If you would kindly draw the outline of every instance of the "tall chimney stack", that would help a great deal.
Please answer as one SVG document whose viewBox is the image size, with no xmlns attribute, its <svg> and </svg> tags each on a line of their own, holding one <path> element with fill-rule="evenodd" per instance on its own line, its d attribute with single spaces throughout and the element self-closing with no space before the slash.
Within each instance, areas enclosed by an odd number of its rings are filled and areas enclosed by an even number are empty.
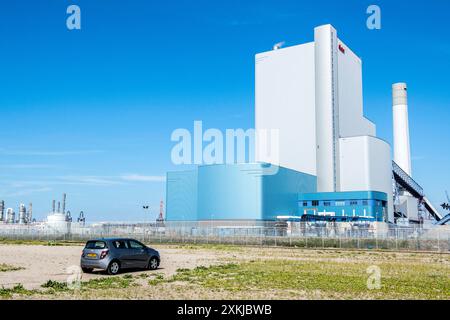
<svg viewBox="0 0 450 320">
<path fill-rule="evenodd" d="M 3 199 L 0 203 L 0 222 L 7 220 L 5 219 L 4 210 L 5 209 L 4 206 L 4 202 Z"/>
<path fill-rule="evenodd" d="M 28 215 L 27 221 L 28 219 L 28 223 L 31 223 L 32 221 L 32 204 L 30 201 Z"/>
<path fill-rule="evenodd" d="M 19 209 L 19 224 L 25 224 L 26 222 L 26 208 L 24 204 L 20 204 Z"/>
<path fill-rule="evenodd" d="M 66 202 L 66 193 L 63 193 L 62 208 L 62 213 L 65 214 Z"/>
<path fill-rule="evenodd" d="M 54 199 L 52 202 L 52 212 L 55 213 L 55 208 L 56 202 Z"/>
<path fill-rule="evenodd" d="M 61 204 L 58 200 L 57 211 L 57 213 L 60 213 L 61 208 Z"/>
<path fill-rule="evenodd" d="M 412 175 L 411 166 L 410 141 L 408 115 L 407 88 L 406 83 L 396 83 L 392 85 L 393 109 L 393 127 L 394 149 L 394 160 L 400 167 L 404 171 L 409 175 Z"/>
</svg>

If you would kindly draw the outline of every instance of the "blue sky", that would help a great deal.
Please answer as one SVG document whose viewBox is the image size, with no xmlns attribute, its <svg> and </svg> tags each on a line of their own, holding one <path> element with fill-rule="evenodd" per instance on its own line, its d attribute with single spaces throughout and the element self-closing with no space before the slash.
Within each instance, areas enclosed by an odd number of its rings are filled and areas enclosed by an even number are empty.
<svg viewBox="0 0 450 320">
<path fill-rule="evenodd" d="M 438 205 L 444 200 L 444 189 L 450 189 L 450 85 L 450 39 L 447 26 L 450 3 L 445 0 L 423 1 L 235 1 L 61 0 L 16 0 L 0 3 L 0 117 L 2 126 L 0 140 L 0 198 L 6 201 L 7 206 L 17 208 L 19 204 L 33 202 L 36 218 L 43 218 L 51 208 L 51 200 L 60 198 L 63 192 L 68 192 L 68 208 L 75 217 L 83 209 L 89 220 L 146 220 L 155 218 L 165 194 L 164 176 L 167 170 L 180 169 L 171 164 L 170 151 L 174 144 L 170 140 L 170 133 L 177 128 L 192 128 L 194 120 L 202 120 L 205 127 L 224 128 L 251 128 L 254 124 L 254 54 L 271 49 L 273 44 L 282 41 L 289 45 L 312 41 L 314 26 L 330 23 L 335 26 L 341 39 L 363 59 L 364 101 L 365 115 L 377 124 L 378 136 L 392 142 L 391 86 L 393 82 L 406 81 L 409 87 L 410 122 L 414 177 L 425 189 L 430 199 Z M 73 3 L 81 7 L 82 30 L 69 31 L 66 27 L 66 8 Z M 382 14 L 382 30 L 366 29 L 366 8 L 371 4 L 379 4 Z M 147 213 L 140 208 L 143 204 L 151 206 Z"/>
</svg>

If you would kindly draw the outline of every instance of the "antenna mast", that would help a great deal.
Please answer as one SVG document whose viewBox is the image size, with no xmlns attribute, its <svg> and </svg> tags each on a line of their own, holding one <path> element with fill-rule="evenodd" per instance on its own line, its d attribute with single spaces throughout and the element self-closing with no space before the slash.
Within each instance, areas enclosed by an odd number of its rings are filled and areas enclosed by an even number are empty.
<svg viewBox="0 0 450 320">
<path fill-rule="evenodd" d="M 159 215 L 157 219 L 157 223 L 159 226 L 163 226 L 164 224 L 164 201 L 161 200 L 160 203 L 160 210 Z"/>
</svg>

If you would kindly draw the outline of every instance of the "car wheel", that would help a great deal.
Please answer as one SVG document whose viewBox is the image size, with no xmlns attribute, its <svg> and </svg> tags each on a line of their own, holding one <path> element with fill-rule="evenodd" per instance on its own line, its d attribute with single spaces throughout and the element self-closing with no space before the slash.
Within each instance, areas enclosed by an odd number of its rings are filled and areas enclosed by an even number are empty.
<svg viewBox="0 0 450 320">
<path fill-rule="evenodd" d="M 158 267 L 159 263 L 157 258 L 155 257 L 151 257 L 148 264 L 148 269 L 152 270 L 156 270 Z"/>
<path fill-rule="evenodd" d="M 119 273 L 120 269 L 120 265 L 118 261 L 112 261 L 109 265 L 107 269 L 108 274 L 113 275 L 115 275 Z"/>
<path fill-rule="evenodd" d="M 87 268 L 83 267 L 82 270 L 84 273 L 91 273 L 93 270 L 93 268 Z"/>
</svg>

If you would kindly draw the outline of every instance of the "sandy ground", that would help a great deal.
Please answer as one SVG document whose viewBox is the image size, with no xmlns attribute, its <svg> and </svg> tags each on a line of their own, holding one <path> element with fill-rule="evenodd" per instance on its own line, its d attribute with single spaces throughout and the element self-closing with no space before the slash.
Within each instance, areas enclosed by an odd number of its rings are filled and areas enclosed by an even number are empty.
<svg viewBox="0 0 450 320">
<path fill-rule="evenodd" d="M 401 267 L 412 265 L 424 265 L 443 270 L 450 268 L 450 254 L 434 254 L 407 252 L 378 252 L 331 250 L 315 250 L 296 248 L 227 247 L 205 247 L 193 245 L 157 245 L 152 246 L 160 252 L 162 259 L 160 269 L 153 271 L 148 270 L 128 271 L 136 285 L 122 288 L 105 288 L 101 289 L 68 291 L 50 295 L 44 292 L 25 296 L 14 295 L 13 299 L 87 299 L 236 299 L 372 299 L 377 293 L 369 292 L 365 295 L 354 296 L 341 290 L 308 290 L 300 288 L 290 289 L 257 289 L 236 291 L 203 287 L 189 282 L 178 281 L 162 283 L 157 285 L 147 283 L 151 279 L 156 279 L 151 275 L 164 274 L 164 280 L 177 273 L 177 269 L 186 268 L 190 269 L 200 266 L 221 265 L 225 263 L 262 260 L 296 260 L 316 262 L 326 265 L 330 263 L 355 263 L 365 270 L 368 265 L 385 263 L 388 267 L 401 263 Z M 74 245 L 61 246 L 0 244 L 0 264 L 24 268 L 20 270 L 0 272 L 0 287 L 10 288 L 20 283 L 27 289 L 42 289 L 41 285 L 50 280 L 66 282 L 69 276 L 68 269 L 78 267 L 82 246 Z M 96 272 L 92 274 L 82 274 L 82 281 L 110 276 L 103 272 Z M 414 298 L 415 294 L 409 295 L 403 292 L 401 297 Z M 436 276 L 433 272 L 424 276 Z M 409 279 L 413 285 L 415 279 Z"/>
<path fill-rule="evenodd" d="M 11 266 L 25 268 L 17 271 L 0 272 L 0 286 L 11 287 L 17 284 L 21 284 L 28 289 L 36 289 L 49 280 L 60 281 L 66 281 L 70 273 L 70 268 L 79 266 L 79 260 L 83 246 L 55 246 L 33 245 L 0 245 L 0 264 L 4 263 Z M 157 272 L 162 273 L 166 276 L 175 274 L 178 268 L 194 268 L 201 265 L 206 266 L 217 263 L 223 258 L 227 257 L 230 254 L 209 250 L 186 250 L 174 248 L 153 246 L 160 252 L 162 262 Z M 96 278 L 108 276 L 103 272 L 96 272 L 92 274 L 82 274 L 82 281 Z M 134 271 L 133 274 L 137 274 L 150 271 Z"/>
</svg>

